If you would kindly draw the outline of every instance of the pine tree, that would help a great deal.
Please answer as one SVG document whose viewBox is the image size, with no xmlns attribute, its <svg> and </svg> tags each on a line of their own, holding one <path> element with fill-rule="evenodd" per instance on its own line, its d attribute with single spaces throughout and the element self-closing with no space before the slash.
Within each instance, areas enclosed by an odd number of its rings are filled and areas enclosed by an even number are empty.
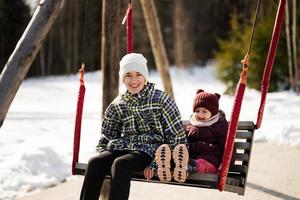
<svg viewBox="0 0 300 200">
<path fill-rule="evenodd" d="M 231 21 L 231 29 L 228 39 L 219 40 L 220 50 L 215 54 L 217 62 L 217 72 L 218 78 L 226 84 L 227 88 L 227 93 L 233 93 L 238 82 L 242 67 L 240 62 L 245 55 L 247 50 L 252 26 L 252 24 L 248 24 L 240 25 L 238 17 L 236 13 L 233 13 Z M 267 56 L 275 19 L 276 7 L 272 3 L 273 9 L 268 8 L 264 11 L 266 14 L 260 18 L 255 31 L 254 39 L 249 62 L 250 62 L 248 72 L 248 87 L 260 90 L 260 86 L 263 74 L 263 72 Z M 285 39 L 284 31 L 282 30 L 275 60 L 273 65 L 273 69 L 270 82 L 269 91 L 275 91 L 288 88 L 289 83 L 288 80 L 288 69 Z"/>
<path fill-rule="evenodd" d="M 246 48 L 246 44 L 244 32 L 243 28 L 239 25 L 238 21 L 238 17 L 236 12 L 232 13 L 231 26 L 231 30 L 228 37 L 230 39 L 219 39 L 219 46 L 220 50 L 215 53 L 215 57 L 217 62 L 217 76 L 220 80 L 226 84 L 227 88 L 226 93 L 230 93 L 230 94 L 234 93 L 235 88 L 238 81 L 241 70 L 241 65 L 240 61 L 241 61 L 245 53 Z"/>
</svg>

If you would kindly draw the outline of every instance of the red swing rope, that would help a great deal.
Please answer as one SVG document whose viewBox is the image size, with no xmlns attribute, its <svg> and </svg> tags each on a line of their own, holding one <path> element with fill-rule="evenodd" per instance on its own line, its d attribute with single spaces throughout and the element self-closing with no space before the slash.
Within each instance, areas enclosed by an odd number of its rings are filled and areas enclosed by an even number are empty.
<svg viewBox="0 0 300 200">
<path fill-rule="evenodd" d="M 73 151 L 72 170 L 72 175 L 75 175 L 75 170 L 76 164 L 78 161 L 80 146 L 81 127 L 82 121 L 82 116 L 84 99 L 86 88 L 85 90 L 84 79 L 85 65 L 82 63 L 81 69 L 79 70 L 80 74 L 80 84 L 77 102 L 77 106 L 75 123 L 74 136 Z"/>
<path fill-rule="evenodd" d="M 247 79 L 247 75 L 248 61 L 252 43 L 258 9 L 259 11 L 260 0 L 257 2 L 257 7 L 249 46 L 248 51 L 244 59 L 242 60 L 243 68 L 238 86 L 236 90 L 235 99 L 228 130 L 227 135 L 224 153 L 223 156 L 223 160 L 219 179 L 218 186 L 219 191 L 223 191 L 226 183 L 229 168 L 233 150 L 235 137 L 238 124 L 238 121 L 242 103 L 243 98 L 246 86 Z M 264 75 L 262 83 L 262 93 L 261 106 L 259 110 L 259 115 L 258 117 L 260 124 L 255 126 L 259 129 L 262 118 L 265 102 L 265 100 L 269 84 L 270 76 L 278 44 L 281 26 L 283 19 L 286 0 L 280 0 L 278 7 L 273 33 L 270 45 L 269 53 L 267 59 L 267 63 L 265 67 Z"/>
<path fill-rule="evenodd" d="M 220 174 L 218 183 L 218 187 L 219 191 L 223 191 L 226 183 L 227 177 L 228 172 L 231 160 L 234 145 L 234 141 L 238 124 L 239 117 L 246 85 L 247 80 L 248 58 L 248 54 L 247 54 L 242 62 L 243 67 L 239 82 L 236 90 L 234 104 L 232 111 L 228 129 L 225 146 Z"/>
<path fill-rule="evenodd" d="M 85 9 L 84 26 L 83 31 L 82 52 L 82 64 L 80 70 L 79 69 L 80 75 L 80 83 L 78 95 L 77 104 L 74 133 L 73 148 L 72 170 L 72 175 L 76 174 L 75 170 L 76 166 L 77 161 L 78 162 L 80 146 L 80 140 L 81 132 L 82 118 L 84 98 L 86 89 L 85 87 L 84 80 L 85 65 L 83 59 L 84 61 L 85 53 L 86 34 L 87 14 L 88 0 L 85 0 Z"/>
<path fill-rule="evenodd" d="M 129 0 L 128 7 L 125 15 L 122 21 L 122 24 L 124 24 L 126 20 L 126 24 L 127 40 L 127 53 L 132 53 L 133 51 L 133 28 L 132 19 L 133 11 L 132 7 L 131 0 Z"/>
<path fill-rule="evenodd" d="M 243 67 L 241 73 L 239 82 L 236 90 L 234 104 L 232 110 L 228 129 L 227 134 L 223 158 L 218 184 L 218 187 L 219 191 L 223 191 L 226 183 L 229 168 L 231 161 L 232 154 L 234 146 L 234 142 L 237 128 L 238 126 L 238 122 L 241 108 L 244 94 L 247 82 L 247 73 L 249 61 L 249 57 L 253 42 L 253 39 L 256 26 L 258 11 L 259 13 L 260 4 L 260 0 L 258 0 L 257 3 L 252 30 L 249 44 L 248 49 L 244 58 L 241 62 Z"/>
<path fill-rule="evenodd" d="M 285 8 L 286 0 L 280 0 L 279 6 L 277 12 L 275 23 L 274 27 L 271 41 L 271 45 L 270 45 L 266 62 L 263 77 L 261 88 L 261 100 L 259 109 L 257 117 L 256 128 L 260 128 L 262 122 L 264 110 L 266 99 L 267 93 L 268 91 L 270 78 L 276 53 L 280 35 L 281 26 L 284 18 L 285 12 Z"/>
<path fill-rule="evenodd" d="M 72 175 L 76 174 L 75 170 L 76 166 L 76 164 L 78 161 L 79 156 L 80 144 L 81 128 L 82 120 L 83 106 L 85 93 L 86 89 L 84 83 L 84 78 L 85 66 L 83 62 L 82 61 L 82 65 L 80 71 L 79 69 L 80 75 L 80 84 L 77 102 L 77 106 L 75 124 L 74 135 L 73 150 L 72 171 Z M 127 24 L 127 53 L 131 53 L 133 50 L 133 33 L 132 28 L 133 30 L 132 23 L 132 10 L 131 1 L 129 1 L 128 9 L 122 23 L 123 24 L 126 20 Z M 84 57 L 85 40 L 86 30 L 86 24 L 87 12 L 85 16 L 83 43 L 82 57 Z M 87 0 L 86 2 L 86 12 L 87 10 Z"/>
</svg>

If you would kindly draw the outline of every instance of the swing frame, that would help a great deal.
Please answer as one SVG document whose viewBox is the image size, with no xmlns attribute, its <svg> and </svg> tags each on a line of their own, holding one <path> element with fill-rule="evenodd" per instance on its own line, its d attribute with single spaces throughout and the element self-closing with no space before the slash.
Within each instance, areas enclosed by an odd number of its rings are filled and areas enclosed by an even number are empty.
<svg viewBox="0 0 300 200">
<path fill-rule="evenodd" d="M 260 128 L 262 120 L 266 97 L 268 89 L 270 77 L 275 57 L 280 34 L 281 26 L 282 22 L 283 22 L 286 0 L 279 0 L 279 3 L 272 36 L 266 61 L 262 83 L 261 100 L 256 123 L 249 121 L 238 121 L 247 80 L 248 61 L 253 40 L 253 38 L 256 22 L 256 18 L 261 0 L 258 0 L 257 7 L 248 50 L 243 60 L 242 59 L 243 68 L 236 91 L 234 104 L 230 118 L 222 164 L 219 168 L 218 174 L 203 174 L 191 173 L 185 183 L 181 183 L 173 181 L 167 182 L 163 182 L 159 181 L 156 175 L 153 180 L 149 181 L 144 178 L 143 172 L 136 172 L 131 180 L 139 181 L 162 183 L 177 185 L 216 189 L 220 191 L 226 191 L 236 193 L 244 196 L 246 187 L 248 173 L 252 149 L 254 132 L 256 129 Z M 74 146 L 72 168 L 72 175 L 84 175 L 88 164 L 78 162 L 78 158 L 80 142 L 80 131 L 84 93 L 85 88 L 82 84 L 79 93 L 77 108 L 75 129 L 74 136 Z M 230 166 L 231 157 L 234 145 L 237 150 L 237 154 L 234 165 Z M 107 196 L 109 188 L 105 187 L 102 191 Z M 108 180 L 111 177 L 107 176 Z M 187 123 L 185 120 L 183 123 Z"/>
</svg>

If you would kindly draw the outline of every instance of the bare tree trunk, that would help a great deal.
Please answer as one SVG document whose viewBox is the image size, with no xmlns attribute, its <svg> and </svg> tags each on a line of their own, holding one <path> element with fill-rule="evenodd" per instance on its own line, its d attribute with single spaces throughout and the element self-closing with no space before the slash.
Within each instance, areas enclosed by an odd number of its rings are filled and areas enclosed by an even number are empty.
<svg viewBox="0 0 300 200">
<path fill-rule="evenodd" d="M 190 23 L 189 19 L 186 14 L 185 0 L 175 0 L 174 3 L 174 51 L 175 65 L 180 68 L 187 68 L 190 64 L 194 62 L 194 52 L 192 35 L 190 29 L 189 25 Z"/>
<path fill-rule="evenodd" d="M 133 16 L 134 28 L 136 27 L 137 28 L 133 30 L 135 34 L 134 35 L 134 40 L 135 42 L 134 49 L 139 49 L 140 52 L 143 52 L 143 54 L 148 55 L 152 53 L 152 51 L 150 47 L 149 49 L 150 43 L 149 38 L 147 34 L 145 34 L 145 31 L 146 27 L 142 9 L 140 1 L 132 1 L 133 12 Z"/>
<path fill-rule="evenodd" d="M 39 53 L 40 61 L 41 74 L 43 77 L 47 74 L 45 74 L 46 70 L 45 61 L 45 48 L 42 46 Z"/>
<path fill-rule="evenodd" d="M 163 41 L 160 25 L 157 15 L 156 8 L 153 0 L 140 0 L 143 11 L 144 16 L 148 33 L 150 40 L 151 45 L 155 60 L 156 66 L 161 75 L 165 90 L 170 96 L 173 96 L 173 92 L 172 87 L 169 71 L 169 62 L 167 56 L 165 47 Z"/>
<path fill-rule="evenodd" d="M 120 56 L 120 29 L 119 31 L 120 25 L 120 1 L 115 1 L 103 0 L 102 9 L 102 28 L 101 33 L 102 31 L 101 62 L 101 66 L 103 78 L 103 83 L 102 112 L 103 115 L 107 107 L 111 102 L 118 94 L 119 82 L 119 78 L 118 73 Z"/>
<path fill-rule="evenodd" d="M 73 65 L 72 71 L 78 71 L 77 67 L 80 66 L 81 62 L 81 61 L 79 57 L 79 46 L 78 42 L 80 41 L 80 36 L 79 31 L 81 30 L 80 27 L 79 23 L 80 21 L 80 0 L 79 2 L 78 0 L 74 2 L 73 13 L 74 13 L 73 22 L 74 26 L 73 27 L 73 48 L 72 47 L 73 53 L 73 61 L 72 65 Z M 86 9 L 85 12 L 88 12 Z M 81 58 L 81 59 L 85 59 L 86 58 Z M 85 39 L 84 37 L 83 40 Z M 85 21 L 84 23 L 86 23 Z M 84 56 L 83 54 L 82 56 Z M 83 50 L 84 52 L 84 49 Z"/>
<path fill-rule="evenodd" d="M 18 42 L 13 52 L 7 62 L 1 74 L 0 79 L 0 128 L 4 121 L 5 117 L 12 102 L 33 61 L 42 45 L 43 42 L 52 25 L 57 17 L 64 2 L 64 0 L 49 0 L 45 1 L 41 0 L 33 16 L 22 36 Z"/>
<path fill-rule="evenodd" d="M 297 16 L 296 9 L 296 0 L 293 0 L 293 17 L 292 32 L 292 36 L 293 52 L 294 68 L 295 77 L 294 75 L 295 84 L 296 88 L 295 88 L 298 93 L 300 88 L 299 84 L 298 75 L 298 70 L 297 53 L 297 39 L 296 41 L 297 35 L 297 31 L 296 29 L 297 25 L 296 14 Z"/>
<path fill-rule="evenodd" d="M 59 24 L 60 22 L 59 29 L 59 42 L 60 50 L 62 55 L 62 59 L 64 63 L 63 63 L 66 67 L 67 65 L 67 41 L 66 37 L 67 33 L 67 27 L 63 24 L 67 23 L 66 16 L 66 14 L 64 13 L 68 12 L 67 7 L 67 4 L 66 6 L 64 9 L 64 11 L 58 20 Z M 67 2 L 65 3 L 68 4 Z"/>
<path fill-rule="evenodd" d="M 51 74 L 53 62 L 52 63 L 53 57 L 53 33 L 50 32 L 48 36 L 48 47 L 47 62 L 47 69 L 46 73 L 47 75 Z"/>
<path fill-rule="evenodd" d="M 287 52 L 288 58 L 289 76 L 289 81 L 292 88 L 294 88 L 294 82 L 293 67 L 292 56 L 291 43 L 290 32 L 290 28 L 289 19 L 290 21 L 289 14 L 289 9 L 288 2 L 286 3 L 285 12 L 285 28 L 286 34 Z"/>
<path fill-rule="evenodd" d="M 72 61 L 73 43 L 72 37 L 73 35 L 73 11 L 74 5 L 73 1 L 72 3 L 69 2 L 67 10 L 68 10 L 66 17 L 67 18 L 67 22 L 66 26 L 67 26 L 66 49 L 66 56 L 67 54 L 66 61 L 66 65 L 67 73 L 71 73 L 73 65 Z"/>
<path fill-rule="evenodd" d="M 183 20 L 184 22 L 183 0 L 175 0 L 174 3 L 174 47 L 174 51 L 175 65 L 180 68 L 184 68 L 186 67 L 186 63 L 184 61 L 184 57 L 183 59 L 184 53 L 184 47 L 183 49 L 184 43 L 183 38 L 185 33 L 184 32 L 184 25 Z"/>
</svg>

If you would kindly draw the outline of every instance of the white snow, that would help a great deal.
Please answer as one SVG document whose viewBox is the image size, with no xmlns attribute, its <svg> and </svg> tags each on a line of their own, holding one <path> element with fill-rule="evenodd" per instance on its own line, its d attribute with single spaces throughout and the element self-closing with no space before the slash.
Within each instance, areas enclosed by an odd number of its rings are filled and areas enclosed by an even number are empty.
<svg viewBox="0 0 300 200">
<path fill-rule="evenodd" d="M 22 196 L 31 191 L 37 191 L 55 185 L 71 177 L 71 168 L 73 145 L 73 137 L 76 107 L 79 84 L 78 75 L 41 78 L 31 78 L 23 82 L 10 108 L 3 125 L 0 130 L 0 200 L 7 200 Z M 262 127 L 256 131 L 255 140 L 265 142 L 269 141 L 289 145 L 300 145 L 300 97 L 289 91 L 268 93 Z M 196 89 L 201 88 L 210 92 L 217 92 L 223 95 L 220 100 L 220 108 L 225 111 L 228 120 L 231 113 L 234 97 L 223 94 L 225 87 L 221 82 L 215 79 L 215 73 L 213 65 L 203 68 L 194 68 L 187 70 L 182 70 L 171 68 L 171 74 L 175 98 L 183 118 L 188 119 L 191 113 L 192 103 Z M 95 152 L 95 147 L 100 136 L 101 118 L 101 72 L 87 73 L 85 77 L 87 90 L 85 98 L 79 161 L 86 162 Z M 245 95 L 240 116 L 240 120 L 256 121 L 260 100 L 260 92 L 252 89 L 246 89 Z M 161 80 L 157 72 L 151 71 L 150 76 L 150 81 L 156 83 L 157 88 L 163 89 Z"/>
</svg>

